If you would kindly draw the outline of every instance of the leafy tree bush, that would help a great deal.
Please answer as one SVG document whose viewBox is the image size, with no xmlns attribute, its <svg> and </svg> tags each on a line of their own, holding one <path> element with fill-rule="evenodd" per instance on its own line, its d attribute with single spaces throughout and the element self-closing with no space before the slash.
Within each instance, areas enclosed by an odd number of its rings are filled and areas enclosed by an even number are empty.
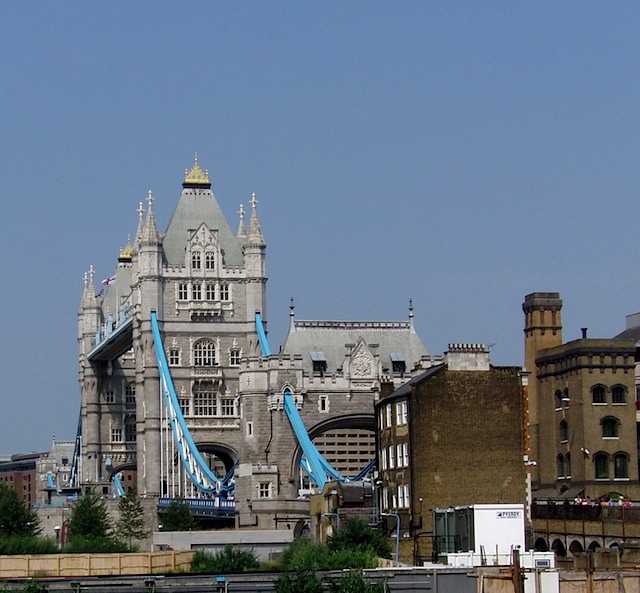
<svg viewBox="0 0 640 593">
<path fill-rule="evenodd" d="M 127 542 L 131 549 L 132 544 L 132 540 L 139 540 L 143 539 L 148 535 L 148 531 L 145 526 L 144 515 L 144 510 L 134 488 L 126 494 L 126 496 L 120 498 L 118 505 L 119 517 L 116 527 L 116 532 L 119 538 Z"/>
<path fill-rule="evenodd" d="M 14 535 L 8 536 L 0 537 L 0 555 L 35 554 L 48 554 L 59 552 L 56 542 L 50 539 L 34 536 L 20 536 Z"/>
<path fill-rule="evenodd" d="M 196 522 L 189 508 L 188 503 L 182 500 L 172 500 L 169 506 L 162 516 L 162 524 L 161 531 L 184 531 L 195 530 L 197 526 Z"/>
<path fill-rule="evenodd" d="M 287 571 L 323 570 L 353 568 L 368 568 L 377 566 L 377 556 L 372 547 L 357 547 L 333 550 L 327 545 L 307 540 L 297 540 L 286 549 L 280 560 L 282 570 Z"/>
<path fill-rule="evenodd" d="M 253 551 L 237 549 L 228 543 L 223 549 L 212 554 L 204 551 L 196 551 L 191 563 L 191 571 L 195 573 L 238 573 L 257 569 L 260 565 Z"/>
<path fill-rule="evenodd" d="M 344 550 L 363 550 L 368 549 L 373 550 L 376 555 L 385 558 L 391 558 L 391 546 L 388 539 L 380 530 L 372 528 L 369 524 L 358 518 L 347 520 L 343 529 L 335 531 L 329 538 L 327 542 L 328 547 L 333 551 Z"/>
<path fill-rule="evenodd" d="M 0 481 L 0 536 L 35 536 L 40 532 L 39 525 L 39 519 L 35 511 L 29 508 L 19 496 L 15 489 Z"/>
</svg>

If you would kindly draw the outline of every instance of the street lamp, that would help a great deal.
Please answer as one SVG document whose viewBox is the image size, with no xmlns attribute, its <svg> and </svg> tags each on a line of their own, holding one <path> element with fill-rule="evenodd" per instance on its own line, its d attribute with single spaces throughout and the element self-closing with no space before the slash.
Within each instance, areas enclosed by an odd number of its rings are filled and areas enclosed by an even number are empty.
<svg viewBox="0 0 640 593">
<path fill-rule="evenodd" d="M 57 525 L 54 528 L 56 540 L 56 544 L 59 550 L 61 548 L 60 537 L 61 526 Z"/>
<path fill-rule="evenodd" d="M 396 521 L 396 539 L 395 562 L 395 567 L 399 566 L 399 555 L 400 533 L 400 516 L 395 513 L 381 513 L 381 516 L 395 517 Z"/>
</svg>

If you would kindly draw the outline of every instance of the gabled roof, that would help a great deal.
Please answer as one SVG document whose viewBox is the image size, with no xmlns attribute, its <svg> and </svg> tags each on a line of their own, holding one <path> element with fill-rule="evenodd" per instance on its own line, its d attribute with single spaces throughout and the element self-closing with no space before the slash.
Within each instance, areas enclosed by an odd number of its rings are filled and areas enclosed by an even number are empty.
<svg viewBox="0 0 640 593">
<path fill-rule="evenodd" d="M 241 241 L 235 237 L 212 191 L 207 188 L 186 185 L 181 194 L 163 238 L 163 248 L 166 262 L 170 265 L 185 265 L 185 250 L 190 236 L 188 231 L 196 231 L 204 221 L 210 230 L 217 231 L 220 247 L 222 251 L 225 265 L 230 266 L 240 266 L 244 264 L 244 257 L 242 252 Z"/>
<path fill-rule="evenodd" d="M 319 360 L 319 353 L 323 354 L 326 361 L 328 373 L 333 373 L 342 367 L 345 357 L 362 338 L 374 355 L 379 355 L 382 367 L 392 369 L 392 360 L 405 359 L 409 372 L 421 358 L 428 355 L 427 350 L 413 328 L 411 322 L 398 321 L 390 322 L 327 321 L 294 320 L 282 349 L 283 354 L 293 355 L 298 354 L 303 357 L 303 368 L 308 371 L 313 370 L 313 359 Z"/>
</svg>

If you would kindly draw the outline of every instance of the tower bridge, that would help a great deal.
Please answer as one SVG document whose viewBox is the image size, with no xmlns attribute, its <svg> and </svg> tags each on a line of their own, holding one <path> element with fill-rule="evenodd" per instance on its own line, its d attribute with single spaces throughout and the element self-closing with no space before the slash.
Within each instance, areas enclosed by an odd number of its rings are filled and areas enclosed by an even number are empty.
<svg viewBox="0 0 640 593">
<path fill-rule="evenodd" d="M 150 192 L 145 209 L 140 205 L 135 236 L 120 252 L 115 269 L 103 282 L 105 288 L 99 292 L 92 267 L 86 276 L 78 317 L 82 439 L 79 477 L 84 488 L 97 488 L 114 495 L 113 476 L 120 490 L 135 487 L 140 494 L 165 500 L 172 497 L 211 498 L 227 513 L 233 504 L 236 526 L 269 526 L 282 524 L 277 518 L 304 519 L 308 514 L 307 493 L 322 488 L 326 479 L 356 477 L 375 457 L 373 403 L 378 399 L 381 379 L 390 380 L 398 386 L 410 379 L 413 370 L 434 363 L 414 330 L 412 305 L 406 321 L 336 321 L 296 320 L 292 301 L 288 334 L 278 354 L 271 354 L 266 336 L 266 245 L 258 217 L 255 195 L 251 198 L 248 224 L 241 205 L 236 233 L 231 229 L 211 188 L 208 172 L 200 168 L 197 158 L 192 169 L 186 172 L 178 202 L 164 233 L 159 233 Z"/>
</svg>

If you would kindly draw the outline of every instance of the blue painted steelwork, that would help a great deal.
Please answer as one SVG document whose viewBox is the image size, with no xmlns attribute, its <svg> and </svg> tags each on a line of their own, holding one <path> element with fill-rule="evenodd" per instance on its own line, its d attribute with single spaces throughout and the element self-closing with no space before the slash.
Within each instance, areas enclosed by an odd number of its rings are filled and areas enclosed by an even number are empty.
<svg viewBox="0 0 640 593">
<path fill-rule="evenodd" d="M 76 437 L 74 451 L 70 470 L 68 486 L 71 487 L 79 487 L 79 464 L 81 453 L 82 423 L 82 413 L 80 412 L 78 421 Z"/>
<path fill-rule="evenodd" d="M 171 427 L 175 445 L 178 451 L 187 475 L 193 484 L 203 493 L 228 496 L 234 488 L 232 481 L 235 465 L 224 478 L 219 478 L 208 465 L 197 448 L 189 431 L 182 413 L 169 369 L 159 328 L 156 312 L 151 311 L 151 323 L 163 397 Z"/>
<path fill-rule="evenodd" d="M 271 356 L 271 352 L 266 335 L 260 312 L 256 310 L 255 317 L 256 327 L 258 335 L 259 342 L 263 356 Z"/>
<path fill-rule="evenodd" d="M 55 481 L 52 473 L 50 472 L 48 473 L 47 474 L 47 482 L 48 486 L 47 487 L 51 489 L 55 489 L 56 487 Z"/>
<path fill-rule="evenodd" d="M 113 476 L 112 480 L 118 497 L 121 497 L 126 495 L 126 493 L 123 486 L 120 478 L 120 474 L 116 472 Z"/>
<path fill-rule="evenodd" d="M 211 498 L 186 498 L 180 499 L 180 502 L 188 504 L 189 508 L 193 511 L 195 515 L 205 516 L 226 517 L 231 517 L 235 516 L 235 501 L 218 497 Z M 176 499 L 168 497 L 159 497 L 157 506 L 159 510 L 166 510 Z"/>
</svg>

